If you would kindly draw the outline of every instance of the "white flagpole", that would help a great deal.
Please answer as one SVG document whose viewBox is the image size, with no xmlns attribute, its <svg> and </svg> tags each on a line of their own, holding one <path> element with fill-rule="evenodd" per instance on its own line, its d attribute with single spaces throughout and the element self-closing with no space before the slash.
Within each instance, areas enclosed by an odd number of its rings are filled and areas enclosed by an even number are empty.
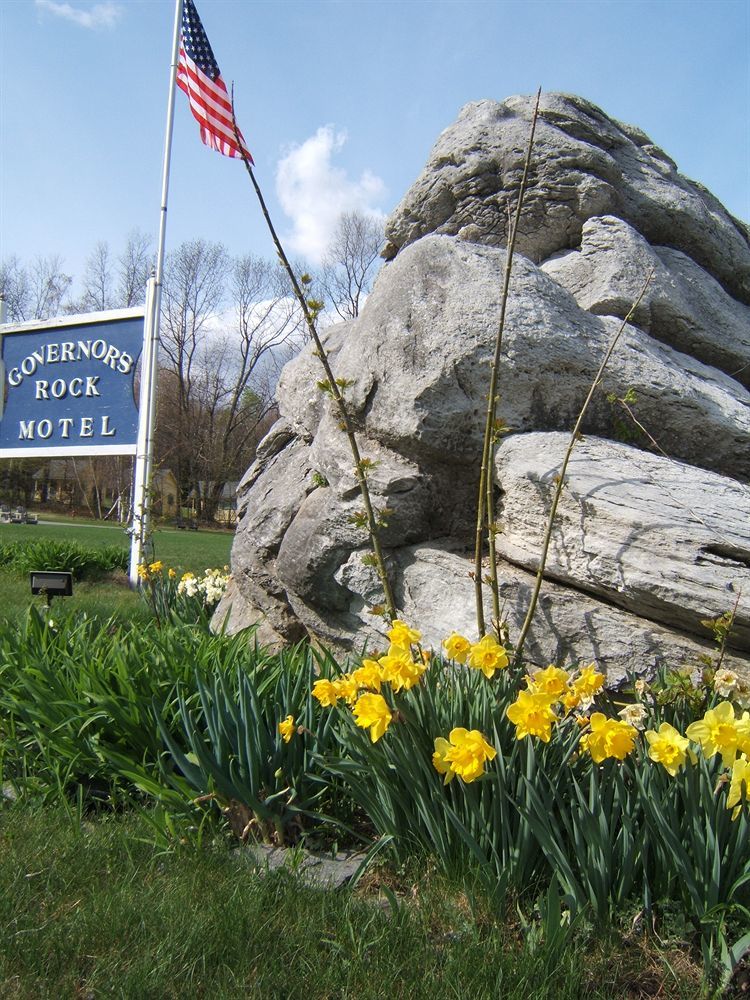
<svg viewBox="0 0 750 1000">
<path fill-rule="evenodd" d="M 137 586 L 139 580 L 137 571 L 138 567 L 144 560 L 144 543 L 148 536 L 150 517 L 149 487 L 153 446 L 153 420 L 155 408 L 155 370 L 158 354 L 158 333 L 156 329 L 155 302 L 155 277 L 153 272 L 147 283 L 144 335 L 144 344 L 141 357 L 141 368 L 138 433 L 133 498 L 133 523 L 131 531 L 131 547 L 129 573 L 131 586 Z"/>
<path fill-rule="evenodd" d="M 130 583 L 134 587 L 138 584 L 137 567 L 143 560 L 143 553 L 149 525 L 151 504 L 150 487 L 156 402 L 160 314 L 164 262 L 169 178 L 174 112 L 175 84 L 179 53 L 183 0 L 176 0 L 163 163 L 161 209 L 155 275 L 148 282 L 146 318 L 141 368 L 141 384 L 138 447 L 136 456 L 133 513 L 131 535 Z"/>
</svg>

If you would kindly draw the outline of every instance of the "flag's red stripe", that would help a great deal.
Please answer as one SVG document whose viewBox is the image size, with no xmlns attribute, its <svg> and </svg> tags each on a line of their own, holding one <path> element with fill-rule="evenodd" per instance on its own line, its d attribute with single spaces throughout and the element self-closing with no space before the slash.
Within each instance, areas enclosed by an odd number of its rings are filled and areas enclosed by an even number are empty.
<svg viewBox="0 0 750 1000">
<path fill-rule="evenodd" d="M 233 135 L 233 126 L 231 116 L 231 105 L 219 107 L 210 99 L 210 95 L 191 76 L 185 81 L 178 78 L 178 85 L 188 94 L 191 104 L 195 103 L 202 109 L 206 116 L 214 119 L 220 127 Z"/>
<path fill-rule="evenodd" d="M 176 84 L 188 95 L 192 113 L 201 126 L 201 137 L 205 144 L 226 155 L 235 156 L 241 153 L 234 134 L 234 127 L 231 116 L 231 103 L 226 99 L 227 91 L 221 77 L 212 80 L 195 67 L 181 47 Z M 220 145 L 215 145 L 206 139 L 204 132 L 210 135 L 215 135 Z M 244 145 L 244 138 L 240 134 L 244 153 L 252 163 L 252 157 Z"/>
<path fill-rule="evenodd" d="M 181 70 L 202 90 L 206 91 L 215 101 L 217 106 L 231 115 L 231 105 L 226 87 L 221 76 L 213 80 L 202 72 L 190 59 L 182 48 L 178 74 L 178 78 Z"/>
<path fill-rule="evenodd" d="M 199 94 L 207 110 L 216 112 L 218 118 L 231 127 L 231 104 L 227 96 L 226 88 L 219 76 L 218 81 L 212 81 L 193 65 L 187 58 L 179 67 L 184 70 L 183 74 L 178 74 L 177 82 L 186 93 L 190 96 L 195 93 Z M 221 83 L 221 88 L 217 88 L 217 83 Z"/>
</svg>

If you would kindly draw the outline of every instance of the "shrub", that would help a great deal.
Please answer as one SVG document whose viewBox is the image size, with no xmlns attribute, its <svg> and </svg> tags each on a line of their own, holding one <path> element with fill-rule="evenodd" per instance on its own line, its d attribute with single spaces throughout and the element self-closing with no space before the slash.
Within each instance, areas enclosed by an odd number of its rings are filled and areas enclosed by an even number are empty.
<svg viewBox="0 0 750 1000">
<path fill-rule="evenodd" d="M 14 573 L 21 574 L 37 570 L 51 570 L 71 572 L 76 580 L 119 570 L 127 572 L 129 557 L 128 548 L 118 545 L 108 545 L 96 547 L 85 546 L 75 542 L 50 539 L 40 539 L 31 541 L 3 543 L 0 547 L 0 566 Z"/>
</svg>

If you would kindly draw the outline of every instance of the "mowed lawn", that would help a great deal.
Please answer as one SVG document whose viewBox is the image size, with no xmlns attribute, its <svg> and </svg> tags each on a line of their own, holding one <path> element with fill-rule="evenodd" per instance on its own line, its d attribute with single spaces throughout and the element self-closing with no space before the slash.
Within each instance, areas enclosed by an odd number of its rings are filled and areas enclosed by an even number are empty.
<svg viewBox="0 0 750 1000">
<path fill-rule="evenodd" d="M 191 531 L 158 526 L 153 533 L 153 558 L 162 561 L 166 567 L 173 567 L 180 573 L 190 571 L 198 574 L 209 568 L 228 565 L 233 536 L 233 532 L 206 530 Z M 72 518 L 65 519 L 42 514 L 38 525 L 0 525 L 0 543 L 49 539 L 71 541 L 90 547 L 117 545 L 129 551 L 130 540 L 123 526 Z M 114 615 L 128 619 L 145 612 L 145 607 L 138 593 L 130 590 L 126 578 L 75 582 L 73 597 L 64 599 L 65 611 L 79 610 L 105 617 Z M 0 620 L 17 620 L 24 615 L 30 604 L 43 605 L 42 599 L 31 595 L 28 577 L 11 574 L 0 569 Z"/>
</svg>

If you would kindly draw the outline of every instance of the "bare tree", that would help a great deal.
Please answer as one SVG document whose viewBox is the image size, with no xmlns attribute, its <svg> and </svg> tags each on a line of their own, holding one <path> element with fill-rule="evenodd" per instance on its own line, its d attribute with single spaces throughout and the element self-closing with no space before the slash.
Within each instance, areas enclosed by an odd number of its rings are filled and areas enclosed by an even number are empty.
<svg viewBox="0 0 750 1000">
<path fill-rule="evenodd" d="M 179 481 L 183 500 L 192 492 L 197 498 L 201 516 L 212 517 L 226 482 L 239 478 L 251 461 L 257 441 L 271 408 L 276 374 L 275 358 L 295 336 L 301 319 L 295 300 L 288 295 L 285 275 L 277 265 L 251 255 L 230 262 L 221 246 L 199 243 L 184 244 L 170 262 L 164 293 L 163 356 L 160 377 L 157 441 L 157 458 L 163 467 L 171 467 Z"/>
<path fill-rule="evenodd" d="M 198 432 L 194 412 L 196 379 L 200 376 L 201 350 L 208 333 L 208 325 L 220 312 L 224 298 L 224 286 L 229 266 L 229 260 L 223 245 L 199 240 L 182 243 L 166 260 L 162 302 L 161 333 L 164 366 L 174 375 L 176 395 L 169 417 L 177 447 L 174 452 L 174 473 L 185 496 L 196 479 L 196 436 Z"/>
<path fill-rule="evenodd" d="M 46 319 L 61 312 L 63 300 L 73 279 L 62 271 L 62 263 L 59 256 L 52 255 L 47 257 L 37 256 L 29 268 L 20 264 L 16 256 L 12 256 L 3 261 L 0 267 L 0 288 L 6 300 L 10 322 L 18 322 L 34 319 Z"/>
<path fill-rule="evenodd" d="M 114 307 L 114 291 L 112 285 L 111 254 L 107 242 L 101 240 L 95 246 L 86 263 L 84 278 L 84 288 L 83 301 L 86 308 L 82 311 L 104 311 Z"/>
<path fill-rule="evenodd" d="M 277 266 L 255 256 L 249 255 L 235 261 L 231 270 L 230 285 L 233 307 L 232 326 L 223 336 L 214 338 L 208 346 L 209 354 L 204 358 L 203 375 L 198 393 L 204 437 L 201 443 L 203 495 L 206 516 L 211 516 L 226 482 L 239 477 L 250 462 L 258 439 L 257 432 L 273 405 L 273 389 L 275 385 L 274 356 L 295 337 L 302 319 L 294 299 L 287 294 L 286 276 Z"/>
<path fill-rule="evenodd" d="M 341 215 L 332 239 L 324 256 L 320 284 L 326 299 L 343 321 L 358 317 L 363 297 L 368 293 L 378 268 L 379 252 L 384 240 L 383 225 L 377 218 L 352 210 Z"/>
<path fill-rule="evenodd" d="M 15 255 L 0 261 L 0 291 L 6 302 L 9 322 L 21 322 L 29 317 L 31 295 L 28 271 L 19 262 Z"/>
<path fill-rule="evenodd" d="M 27 318 L 40 319 L 44 320 L 61 313 L 63 300 L 72 282 L 72 277 L 62 272 L 62 259 L 57 255 L 51 255 L 46 257 L 39 256 L 32 262 L 29 272 L 30 314 Z"/>
<path fill-rule="evenodd" d="M 142 304 L 145 300 L 146 283 L 154 260 L 152 238 L 135 228 L 129 233 L 125 247 L 117 262 L 117 271 L 118 277 L 116 299 L 119 306 L 125 308 Z"/>
</svg>

